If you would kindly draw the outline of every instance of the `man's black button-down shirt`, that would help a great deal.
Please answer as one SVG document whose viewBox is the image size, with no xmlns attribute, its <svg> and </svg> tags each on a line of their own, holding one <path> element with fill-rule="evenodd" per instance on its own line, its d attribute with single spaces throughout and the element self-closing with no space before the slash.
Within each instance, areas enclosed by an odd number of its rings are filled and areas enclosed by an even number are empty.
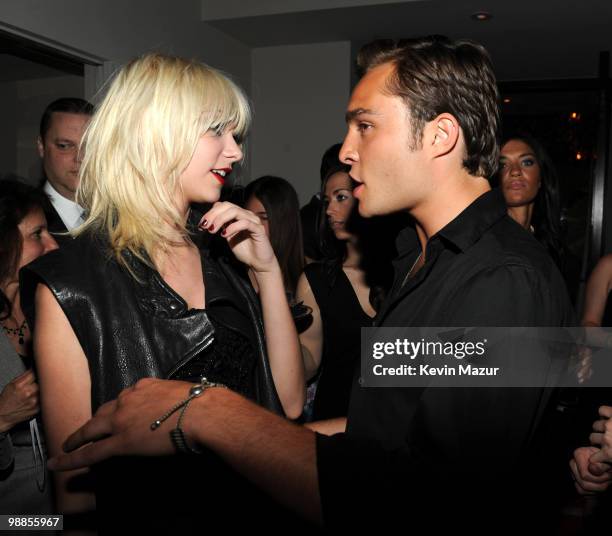
<svg viewBox="0 0 612 536">
<path fill-rule="evenodd" d="M 351 511 L 368 512 L 368 498 L 385 497 L 395 504 L 399 500 L 409 511 L 424 490 L 440 489 L 442 494 L 455 486 L 458 479 L 488 482 L 497 469 L 501 480 L 519 464 L 540 417 L 548 394 L 545 390 L 410 388 L 363 388 L 355 381 L 352 393 L 346 434 L 317 438 L 318 471 L 324 518 L 329 527 L 344 527 Z M 376 325 L 407 327 L 430 326 L 567 326 L 574 322 L 573 312 L 562 277 L 543 246 L 508 216 L 501 192 L 494 190 L 481 196 L 428 241 L 424 266 L 411 278 L 405 278 L 421 251 L 414 230 L 408 229 L 399 236 L 393 288 L 376 318 Z M 505 470 L 489 465 L 497 459 Z"/>
</svg>

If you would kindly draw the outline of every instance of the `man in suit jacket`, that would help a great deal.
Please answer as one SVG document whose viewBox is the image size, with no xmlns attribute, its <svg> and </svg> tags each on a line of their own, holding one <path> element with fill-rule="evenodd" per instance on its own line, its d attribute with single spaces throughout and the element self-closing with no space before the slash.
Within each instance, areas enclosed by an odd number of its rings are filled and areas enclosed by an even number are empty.
<svg viewBox="0 0 612 536">
<path fill-rule="evenodd" d="M 60 98 L 49 104 L 42 115 L 39 136 L 37 140 L 38 151 L 43 163 L 45 178 L 43 188 L 51 202 L 51 207 L 46 213 L 49 231 L 53 233 L 70 231 L 80 223 L 83 210 L 75 201 L 75 194 L 78 184 L 78 175 L 80 163 L 78 153 L 80 142 L 87 124 L 93 112 L 93 106 L 88 102 L 79 98 Z"/>
</svg>

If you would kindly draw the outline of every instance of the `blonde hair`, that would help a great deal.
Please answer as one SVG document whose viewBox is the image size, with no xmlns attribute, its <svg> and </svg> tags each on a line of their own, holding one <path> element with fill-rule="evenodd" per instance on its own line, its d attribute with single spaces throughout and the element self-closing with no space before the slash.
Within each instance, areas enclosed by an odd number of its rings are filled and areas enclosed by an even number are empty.
<svg viewBox="0 0 612 536">
<path fill-rule="evenodd" d="M 222 73 L 198 62 L 159 54 L 149 54 L 132 61 L 119 71 L 94 115 L 82 140 L 83 156 L 76 199 L 86 212 L 86 220 L 73 234 L 91 231 L 107 237 L 114 255 L 120 263 L 129 268 L 123 256 L 126 250 L 147 264 L 151 264 L 154 254 L 175 244 L 177 231 L 186 239 L 185 217 L 174 202 L 180 175 L 190 162 L 201 136 L 211 130 L 222 133 L 231 128 L 240 139 L 245 135 L 250 121 L 250 109 L 244 93 Z M 159 225 L 164 221 L 171 225 Z"/>
</svg>

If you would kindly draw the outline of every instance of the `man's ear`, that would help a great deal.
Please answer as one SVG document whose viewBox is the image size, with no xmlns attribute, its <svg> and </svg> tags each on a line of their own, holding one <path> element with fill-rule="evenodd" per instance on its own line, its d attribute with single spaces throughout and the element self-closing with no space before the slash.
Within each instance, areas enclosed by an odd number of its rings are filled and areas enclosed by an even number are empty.
<svg viewBox="0 0 612 536">
<path fill-rule="evenodd" d="M 448 113 L 443 113 L 436 117 L 429 125 L 431 129 L 429 133 L 431 144 L 432 155 L 435 157 L 443 156 L 451 152 L 457 145 L 460 135 L 460 128 L 457 119 L 452 115 Z"/>
<path fill-rule="evenodd" d="M 41 159 L 44 158 L 44 145 L 42 140 L 40 136 L 38 136 L 37 139 L 37 145 L 38 153 Z"/>
</svg>

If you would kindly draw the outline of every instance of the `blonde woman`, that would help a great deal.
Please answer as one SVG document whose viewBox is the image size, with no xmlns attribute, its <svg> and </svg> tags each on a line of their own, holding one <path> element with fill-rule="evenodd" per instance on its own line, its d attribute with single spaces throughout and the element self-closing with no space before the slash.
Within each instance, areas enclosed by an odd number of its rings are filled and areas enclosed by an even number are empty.
<svg viewBox="0 0 612 536">
<path fill-rule="evenodd" d="M 60 452 L 63 440 L 91 417 L 92 412 L 143 377 L 173 378 L 197 382 L 202 376 L 231 388 L 292 419 L 300 415 L 304 399 L 304 380 L 297 336 L 286 300 L 282 274 L 260 219 L 251 212 L 228 203 L 216 203 L 198 223 L 202 233 L 221 233 L 227 240 L 235 255 L 253 271 L 259 288 L 262 310 L 222 259 L 214 259 L 196 244 L 198 237 L 189 228 L 190 203 L 215 203 L 234 165 L 242 159 L 241 142 L 250 121 L 249 105 L 240 89 L 222 74 L 204 65 L 179 58 L 153 54 L 134 60 L 119 72 L 86 131 L 78 200 L 89 215 L 69 246 L 24 273 L 24 294 L 35 295 L 35 351 L 40 380 L 42 409 L 52 456 Z M 219 462 L 204 456 L 152 461 L 111 460 L 110 467 L 94 471 L 100 523 L 113 523 L 106 513 L 129 516 L 142 533 L 146 516 L 151 530 L 190 531 L 206 512 L 213 514 L 241 496 L 237 479 Z M 78 474 L 70 473 L 57 477 L 59 511 L 78 512 L 93 508 L 92 495 L 78 491 Z M 192 478 L 194 463 L 206 465 L 207 484 Z"/>
</svg>

